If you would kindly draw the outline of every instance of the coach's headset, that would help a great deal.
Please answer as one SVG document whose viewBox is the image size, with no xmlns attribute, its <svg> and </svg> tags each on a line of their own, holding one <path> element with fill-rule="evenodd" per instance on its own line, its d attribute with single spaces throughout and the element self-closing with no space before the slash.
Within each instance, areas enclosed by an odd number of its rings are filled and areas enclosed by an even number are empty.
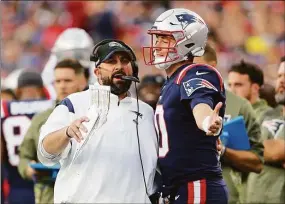
<svg viewBox="0 0 285 204">
<path fill-rule="evenodd" d="M 99 55 L 98 54 L 98 50 L 101 46 L 106 44 L 108 43 L 115 42 L 119 44 L 131 54 L 131 64 L 133 72 L 133 77 L 126 78 L 126 80 L 129 80 L 140 83 L 139 82 L 138 71 L 137 59 L 134 52 L 133 52 L 132 48 L 131 48 L 123 42 L 119 40 L 110 39 L 106 39 L 101 41 L 95 45 L 92 52 L 90 56 L 90 61 L 91 61 L 95 62 L 96 66 L 98 65 L 97 62 L 102 62 Z"/>
<path fill-rule="evenodd" d="M 126 50 L 131 54 L 131 64 L 133 72 L 133 76 L 123 76 L 122 78 L 123 80 L 127 80 L 135 82 L 136 96 L 137 104 L 136 119 L 132 120 L 135 122 L 136 126 L 137 138 L 139 155 L 141 164 L 142 172 L 144 183 L 146 193 L 149 197 L 149 198 L 152 203 L 156 203 L 157 198 L 157 194 L 150 195 L 148 192 L 146 182 L 141 154 L 140 144 L 138 128 L 138 117 L 142 117 L 143 116 L 139 111 L 138 93 L 136 84 L 137 82 L 139 83 L 138 71 L 137 59 L 134 52 L 133 51 L 130 47 L 120 40 L 106 39 L 107 40 L 103 40 L 95 45 L 92 52 L 90 56 L 90 61 L 96 62 L 95 63 L 96 68 L 101 62 L 102 62 L 99 55 L 98 54 L 98 49 L 102 46 L 108 43 L 115 42 L 119 43 Z"/>
</svg>

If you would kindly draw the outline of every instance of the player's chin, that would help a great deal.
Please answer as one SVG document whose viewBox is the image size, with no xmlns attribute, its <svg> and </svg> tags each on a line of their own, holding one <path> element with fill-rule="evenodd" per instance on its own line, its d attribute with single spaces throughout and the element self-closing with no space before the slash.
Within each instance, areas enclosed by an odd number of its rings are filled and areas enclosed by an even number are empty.
<svg viewBox="0 0 285 204">
<path fill-rule="evenodd" d="M 58 98 L 60 101 L 67 97 L 69 94 L 67 93 L 60 93 L 59 95 L 58 93 Z"/>
</svg>

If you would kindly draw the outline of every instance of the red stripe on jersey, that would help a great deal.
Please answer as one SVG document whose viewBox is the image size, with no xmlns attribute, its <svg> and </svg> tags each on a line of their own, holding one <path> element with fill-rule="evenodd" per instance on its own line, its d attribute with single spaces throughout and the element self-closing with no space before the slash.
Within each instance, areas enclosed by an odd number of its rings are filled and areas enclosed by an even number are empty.
<svg viewBox="0 0 285 204">
<path fill-rule="evenodd" d="M 4 180 L 3 178 L 3 183 L 1 187 L 3 191 L 4 196 L 4 200 L 6 200 L 8 197 L 10 190 L 10 185 L 8 181 L 9 180 L 5 178 Z"/>
<path fill-rule="evenodd" d="M 8 102 L 3 100 L 1 102 L 2 104 L 1 105 L 3 109 L 4 114 L 5 115 L 0 117 L 5 117 L 9 116 L 8 106 Z"/>
<path fill-rule="evenodd" d="M 182 70 L 179 74 L 175 81 L 176 84 L 180 84 L 182 79 L 183 79 L 187 72 L 187 71 L 196 66 L 196 64 L 192 64 Z"/>
<path fill-rule="evenodd" d="M 50 93 L 49 92 L 47 88 L 45 87 L 44 86 L 43 91 L 47 99 L 51 99 Z"/>
<path fill-rule="evenodd" d="M 200 181 L 200 196 L 201 194 L 200 203 L 202 204 L 206 204 L 206 181 L 207 180 L 203 179 L 201 180 Z"/>
<path fill-rule="evenodd" d="M 194 183 L 193 182 L 189 182 L 188 185 L 188 193 L 187 204 L 194 204 Z"/>
<path fill-rule="evenodd" d="M 188 188 L 187 191 L 188 191 L 187 202 L 189 204 L 206 204 L 206 180 L 204 179 L 200 180 L 194 181 L 193 182 L 189 182 L 187 188 Z"/>
<path fill-rule="evenodd" d="M 186 75 L 187 71 L 196 66 L 205 66 L 212 70 L 214 70 L 217 74 L 219 78 L 220 83 L 220 87 L 223 92 L 223 80 L 221 75 L 217 69 L 209 65 L 205 64 L 191 64 L 191 65 L 187 67 L 180 72 L 178 77 L 177 78 L 175 82 L 176 84 L 180 84 L 184 76 Z"/>
<path fill-rule="evenodd" d="M 209 82 L 206 80 L 202 80 L 203 85 L 207 86 L 208 87 L 213 88 L 214 87 L 215 89 L 214 85 L 213 85 Z"/>
</svg>

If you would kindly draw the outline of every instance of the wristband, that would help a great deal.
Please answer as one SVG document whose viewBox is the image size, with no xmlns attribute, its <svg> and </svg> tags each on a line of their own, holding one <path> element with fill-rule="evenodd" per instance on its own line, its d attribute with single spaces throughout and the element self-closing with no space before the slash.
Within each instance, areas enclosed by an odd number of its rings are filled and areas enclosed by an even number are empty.
<svg viewBox="0 0 285 204">
<path fill-rule="evenodd" d="M 65 133 L 68 138 L 72 138 L 68 133 L 68 131 L 69 125 L 66 129 Z"/>
<path fill-rule="evenodd" d="M 204 131 L 204 132 L 208 133 L 209 130 L 210 116 L 208 116 L 203 120 L 202 125 L 202 127 Z M 213 135 L 215 136 L 219 135 L 222 129 L 222 125 L 216 134 Z M 222 120 L 222 119 L 220 116 L 219 118 Z"/>
<path fill-rule="evenodd" d="M 205 133 L 206 132 L 207 133 L 209 128 L 210 118 L 210 116 L 208 116 L 203 120 L 202 125 L 202 127 Z"/>
</svg>

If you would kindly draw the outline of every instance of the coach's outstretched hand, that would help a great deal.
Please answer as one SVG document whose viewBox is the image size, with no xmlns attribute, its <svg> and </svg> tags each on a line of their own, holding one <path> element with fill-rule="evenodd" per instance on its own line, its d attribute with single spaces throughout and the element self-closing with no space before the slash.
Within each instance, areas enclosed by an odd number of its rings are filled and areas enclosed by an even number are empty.
<svg viewBox="0 0 285 204">
<path fill-rule="evenodd" d="M 85 122 L 89 122 L 89 118 L 85 116 L 82 117 L 72 122 L 70 126 L 67 127 L 66 132 L 67 137 L 72 138 L 73 138 L 79 143 L 84 139 L 80 131 L 80 130 L 86 133 L 87 133 L 88 130 L 87 129 L 82 123 Z"/>
<path fill-rule="evenodd" d="M 223 123 L 222 119 L 223 118 L 219 116 L 219 112 L 223 104 L 222 102 L 219 102 L 215 107 L 211 115 L 210 116 L 209 121 L 208 132 L 206 134 L 210 136 L 215 136 L 219 135 L 220 132 L 222 128 Z"/>
</svg>

